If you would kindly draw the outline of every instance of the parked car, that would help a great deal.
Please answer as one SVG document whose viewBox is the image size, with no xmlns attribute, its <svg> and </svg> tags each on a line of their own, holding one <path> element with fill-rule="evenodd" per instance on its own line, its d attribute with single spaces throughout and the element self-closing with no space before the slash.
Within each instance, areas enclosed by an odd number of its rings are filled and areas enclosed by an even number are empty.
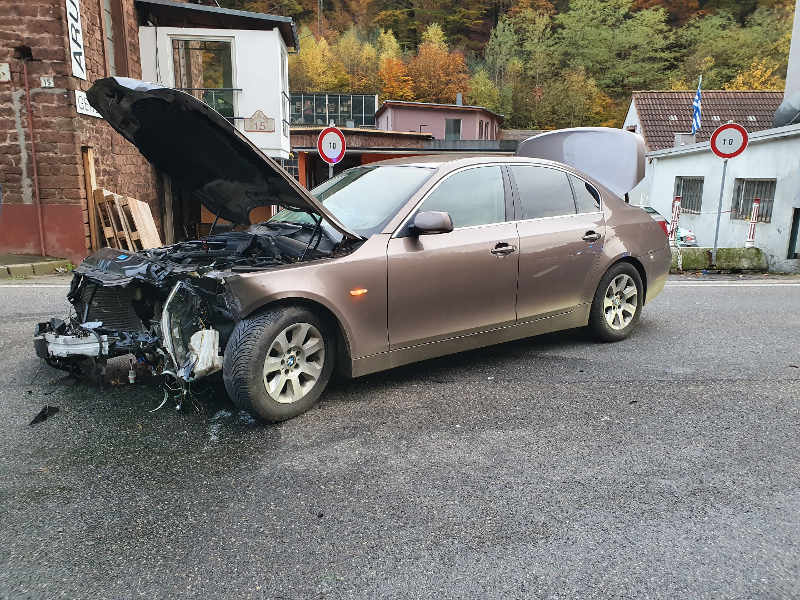
<svg viewBox="0 0 800 600">
<path fill-rule="evenodd" d="M 690 229 L 678 226 L 676 237 L 678 245 L 686 247 L 694 247 L 698 246 L 697 240 L 694 232 Z M 667 235 L 669 235 L 670 221 L 656 210 L 649 206 L 642 206 L 641 208 L 651 216 L 662 228 Z"/>
<path fill-rule="evenodd" d="M 192 382 L 220 370 L 232 402 L 270 422 L 301 415 L 319 400 L 335 369 L 346 376 L 358 376 L 437 356 L 587 324 L 598 341 L 620 341 L 636 329 L 644 304 L 663 290 L 671 255 L 663 231 L 639 209 L 628 205 L 596 179 L 568 165 L 547 160 L 502 156 L 429 156 L 393 160 L 351 168 L 309 192 L 212 110 L 186 93 L 117 77 L 98 81 L 88 92 L 89 102 L 156 167 L 215 214 L 241 227 L 237 230 L 136 253 L 105 247 L 84 260 L 75 270 L 68 298 L 75 311 L 69 319 L 40 323 L 35 334 L 36 352 L 55 368 L 75 369 L 78 362 L 132 354 L 188 394 Z M 251 209 L 275 204 L 285 207 L 268 221 L 250 225 Z"/>
</svg>

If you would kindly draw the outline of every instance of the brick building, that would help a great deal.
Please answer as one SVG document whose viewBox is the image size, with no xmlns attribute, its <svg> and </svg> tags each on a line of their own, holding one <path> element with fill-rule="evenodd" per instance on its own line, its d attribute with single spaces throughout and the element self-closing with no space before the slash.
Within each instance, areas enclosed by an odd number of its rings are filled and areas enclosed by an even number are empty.
<svg viewBox="0 0 800 600">
<path fill-rule="evenodd" d="M 148 202 L 158 223 L 160 213 L 158 176 L 135 148 L 101 119 L 78 112 L 82 92 L 89 88 L 93 80 L 111 75 L 141 77 L 138 29 L 133 0 L 28 0 L 0 3 L 0 183 L 2 190 L 0 209 L 0 251 L 53 255 L 77 261 L 87 254 L 89 236 L 83 159 L 90 147 L 94 150 L 97 185 Z M 77 11 L 68 16 L 68 7 L 79 8 L 80 25 L 75 18 Z M 84 78 L 72 74 L 82 72 Z"/>
<path fill-rule="evenodd" d="M 87 170 L 85 164 L 92 155 L 97 187 L 147 202 L 164 241 L 198 233 L 202 217 L 199 203 L 185 197 L 151 167 L 134 146 L 114 131 L 87 103 L 85 93 L 95 79 L 116 75 L 161 82 L 165 86 L 186 88 L 206 102 L 205 95 L 222 101 L 231 113 L 224 115 L 262 150 L 278 159 L 289 157 L 287 49 L 298 47 L 297 33 L 292 19 L 173 0 L 26 0 L 22 2 L 0 1 L 0 251 L 59 256 L 78 262 L 91 250 L 87 198 Z M 199 60 L 194 51 L 218 55 L 224 71 L 237 77 L 210 83 L 194 73 Z M 190 65 L 191 82 L 178 81 L 177 66 Z M 257 114 L 272 127 L 247 128 Z"/>
</svg>

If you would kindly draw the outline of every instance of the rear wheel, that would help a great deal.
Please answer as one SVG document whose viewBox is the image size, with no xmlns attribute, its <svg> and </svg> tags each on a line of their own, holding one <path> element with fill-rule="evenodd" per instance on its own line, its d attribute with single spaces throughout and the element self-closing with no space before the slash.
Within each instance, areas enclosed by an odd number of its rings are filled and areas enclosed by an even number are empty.
<svg viewBox="0 0 800 600">
<path fill-rule="evenodd" d="M 226 348 L 224 357 L 223 376 L 227 392 L 236 406 L 272 422 L 285 420 L 303 413 L 316 403 L 327 386 L 333 370 L 335 345 L 329 324 L 307 309 L 296 305 L 268 310 L 239 322 L 233 332 Z"/>
<path fill-rule="evenodd" d="M 601 280 L 595 294 L 590 312 L 589 327 L 595 337 L 600 341 L 609 342 L 619 341 L 629 336 L 639 322 L 643 300 L 643 288 L 640 275 L 637 270 L 631 263 L 623 262 L 614 265 L 609 269 Z"/>
</svg>

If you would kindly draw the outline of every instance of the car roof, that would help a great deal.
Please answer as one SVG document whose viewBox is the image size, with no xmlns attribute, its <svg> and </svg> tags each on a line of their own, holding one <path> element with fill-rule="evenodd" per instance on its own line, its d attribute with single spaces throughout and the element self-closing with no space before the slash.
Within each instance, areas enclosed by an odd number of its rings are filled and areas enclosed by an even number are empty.
<svg viewBox="0 0 800 600">
<path fill-rule="evenodd" d="M 421 155 L 384 160 L 374 164 L 378 166 L 390 165 L 415 166 L 434 168 L 439 168 L 443 170 L 452 170 L 464 166 L 501 162 L 505 164 L 517 163 L 524 164 L 558 165 L 576 173 L 581 173 L 569 165 L 545 159 L 522 157 L 510 155 L 486 154 L 443 154 Z"/>
</svg>

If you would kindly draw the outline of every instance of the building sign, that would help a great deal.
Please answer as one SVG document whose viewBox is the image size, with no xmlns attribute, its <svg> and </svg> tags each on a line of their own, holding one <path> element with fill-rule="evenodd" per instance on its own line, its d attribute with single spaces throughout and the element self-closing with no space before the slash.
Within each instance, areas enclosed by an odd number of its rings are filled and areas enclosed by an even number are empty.
<svg viewBox="0 0 800 600">
<path fill-rule="evenodd" d="M 85 92 L 80 90 L 75 90 L 76 109 L 78 113 L 95 117 L 102 118 L 102 115 L 95 110 L 89 103 Z"/>
<path fill-rule="evenodd" d="M 247 132 L 275 132 L 275 119 L 266 116 L 261 110 L 256 110 L 252 117 L 244 119 L 244 130 Z"/>
<path fill-rule="evenodd" d="M 70 50 L 72 69 L 72 74 L 84 80 L 87 80 L 85 56 L 83 41 L 83 37 L 80 14 L 80 0 L 65 0 L 67 18 L 68 34 L 70 45 Z"/>
</svg>

